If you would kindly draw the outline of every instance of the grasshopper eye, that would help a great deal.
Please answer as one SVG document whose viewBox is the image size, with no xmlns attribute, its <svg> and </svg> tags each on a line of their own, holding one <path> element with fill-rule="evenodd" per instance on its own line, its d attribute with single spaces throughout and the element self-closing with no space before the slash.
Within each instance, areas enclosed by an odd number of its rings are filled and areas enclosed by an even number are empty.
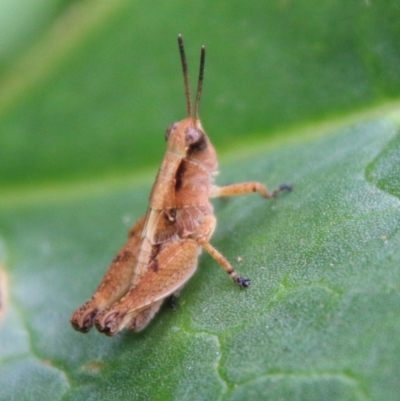
<svg viewBox="0 0 400 401">
<path fill-rule="evenodd" d="M 204 134 L 200 129 L 192 127 L 188 127 L 185 131 L 185 141 L 188 146 L 190 146 L 199 141 L 204 137 Z"/>
<path fill-rule="evenodd" d="M 207 147 L 207 141 L 203 131 L 197 128 L 192 127 L 188 127 L 185 131 L 185 140 L 187 147 L 187 154 L 190 155 L 203 151 L 208 148 Z"/>
<path fill-rule="evenodd" d="M 169 137 L 172 132 L 177 129 L 178 123 L 176 122 L 172 124 L 171 124 L 167 129 L 165 133 L 165 138 L 167 141 Z"/>
</svg>

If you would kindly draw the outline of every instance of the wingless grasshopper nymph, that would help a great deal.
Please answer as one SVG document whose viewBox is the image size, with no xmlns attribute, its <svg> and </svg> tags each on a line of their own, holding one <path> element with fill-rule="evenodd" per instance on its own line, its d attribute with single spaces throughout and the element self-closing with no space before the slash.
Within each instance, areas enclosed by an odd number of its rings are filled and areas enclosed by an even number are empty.
<svg viewBox="0 0 400 401">
<path fill-rule="evenodd" d="M 148 209 L 146 215 L 139 219 L 130 231 L 128 240 L 114 259 L 110 267 L 92 298 L 75 311 L 71 318 L 71 323 L 74 329 L 86 333 L 94 324 L 99 331 L 109 336 L 113 336 L 125 328 L 138 332 L 144 329 L 160 308 L 166 298 L 178 295 L 180 290 L 196 271 L 199 255 L 203 249 L 211 255 L 241 288 L 250 286 L 250 280 L 239 275 L 224 256 L 209 243 L 216 226 L 216 220 L 210 198 L 240 195 L 258 192 L 263 198 L 274 198 L 281 190 L 291 190 L 291 186 L 284 184 L 270 193 L 264 185 L 258 182 L 246 182 L 220 187 L 213 185 L 214 177 L 217 173 L 218 165 L 215 150 L 204 130 L 199 119 L 199 105 L 204 73 L 205 47 L 201 48 L 200 69 L 197 92 L 194 108 L 192 107 L 187 66 L 182 36 L 178 35 L 178 41 L 183 71 L 187 108 L 187 118 L 172 124 L 166 132 L 167 149 L 150 195 Z"/>
</svg>

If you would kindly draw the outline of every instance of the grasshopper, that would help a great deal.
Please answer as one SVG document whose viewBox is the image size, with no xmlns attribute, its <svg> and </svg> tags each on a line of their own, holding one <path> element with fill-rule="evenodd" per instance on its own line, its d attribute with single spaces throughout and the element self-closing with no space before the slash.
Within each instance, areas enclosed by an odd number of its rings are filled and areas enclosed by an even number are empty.
<svg viewBox="0 0 400 401">
<path fill-rule="evenodd" d="M 201 47 L 200 69 L 194 109 L 192 107 L 187 65 L 182 36 L 178 35 L 178 42 L 183 72 L 187 111 L 187 117 L 181 121 L 173 123 L 166 131 L 167 150 L 153 186 L 146 215 L 140 218 L 130 231 L 128 240 L 116 256 L 92 298 L 75 311 L 71 318 L 71 323 L 74 329 L 86 333 L 94 324 L 98 330 L 108 336 L 112 336 L 125 328 L 138 332 L 144 329 L 158 311 L 166 298 L 177 296 L 184 285 L 196 271 L 199 255 L 203 249 L 211 255 L 240 287 L 244 288 L 250 286 L 250 280 L 239 275 L 224 256 L 209 243 L 216 226 L 216 220 L 210 198 L 240 195 L 258 192 L 263 198 L 274 198 L 281 190 L 291 190 L 291 186 L 284 184 L 275 190 L 270 192 L 261 182 L 246 182 L 220 187 L 213 184 L 218 168 L 216 152 L 202 126 L 199 116 L 199 106 L 203 82 L 205 58 L 205 46 Z"/>
</svg>

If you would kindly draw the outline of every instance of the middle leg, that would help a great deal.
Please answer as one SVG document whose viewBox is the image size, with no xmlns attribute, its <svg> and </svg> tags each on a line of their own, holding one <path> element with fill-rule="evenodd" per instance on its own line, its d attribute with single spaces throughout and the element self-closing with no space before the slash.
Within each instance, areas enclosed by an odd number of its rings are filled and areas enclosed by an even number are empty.
<svg viewBox="0 0 400 401">
<path fill-rule="evenodd" d="M 209 241 L 214 230 L 216 225 L 216 218 L 212 215 L 210 215 L 205 217 L 201 224 L 196 231 L 193 237 L 203 249 L 209 253 L 219 264 L 238 285 L 243 288 L 249 287 L 251 283 L 249 279 L 243 277 L 238 274 L 226 258 L 216 249 L 211 245 Z"/>
</svg>

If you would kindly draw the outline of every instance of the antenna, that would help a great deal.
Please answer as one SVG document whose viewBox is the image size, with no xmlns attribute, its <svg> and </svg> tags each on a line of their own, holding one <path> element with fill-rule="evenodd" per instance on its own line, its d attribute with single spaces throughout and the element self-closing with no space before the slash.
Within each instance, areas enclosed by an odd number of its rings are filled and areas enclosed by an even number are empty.
<svg viewBox="0 0 400 401">
<path fill-rule="evenodd" d="M 204 44 L 201 48 L 200 66 L 198 84 L 196 97 L 195 106 L 195 120 L 199 119 L 199 106 L 202 89 L 204 75 L 205 57 L 205 47 Z"/>
<path fill-rule="evenodd" d="M 189 118 L 192 114 L 192 110 L 191 99 L 189 82 L 188 71 L 187 62 L 184 49 L 183 39 L 181 34 L 179 34 L 178 37 L 178 43 L 182 66 L 184 78 L 185 92 L 187 108 L 187 113 Z"/>
</svg>

